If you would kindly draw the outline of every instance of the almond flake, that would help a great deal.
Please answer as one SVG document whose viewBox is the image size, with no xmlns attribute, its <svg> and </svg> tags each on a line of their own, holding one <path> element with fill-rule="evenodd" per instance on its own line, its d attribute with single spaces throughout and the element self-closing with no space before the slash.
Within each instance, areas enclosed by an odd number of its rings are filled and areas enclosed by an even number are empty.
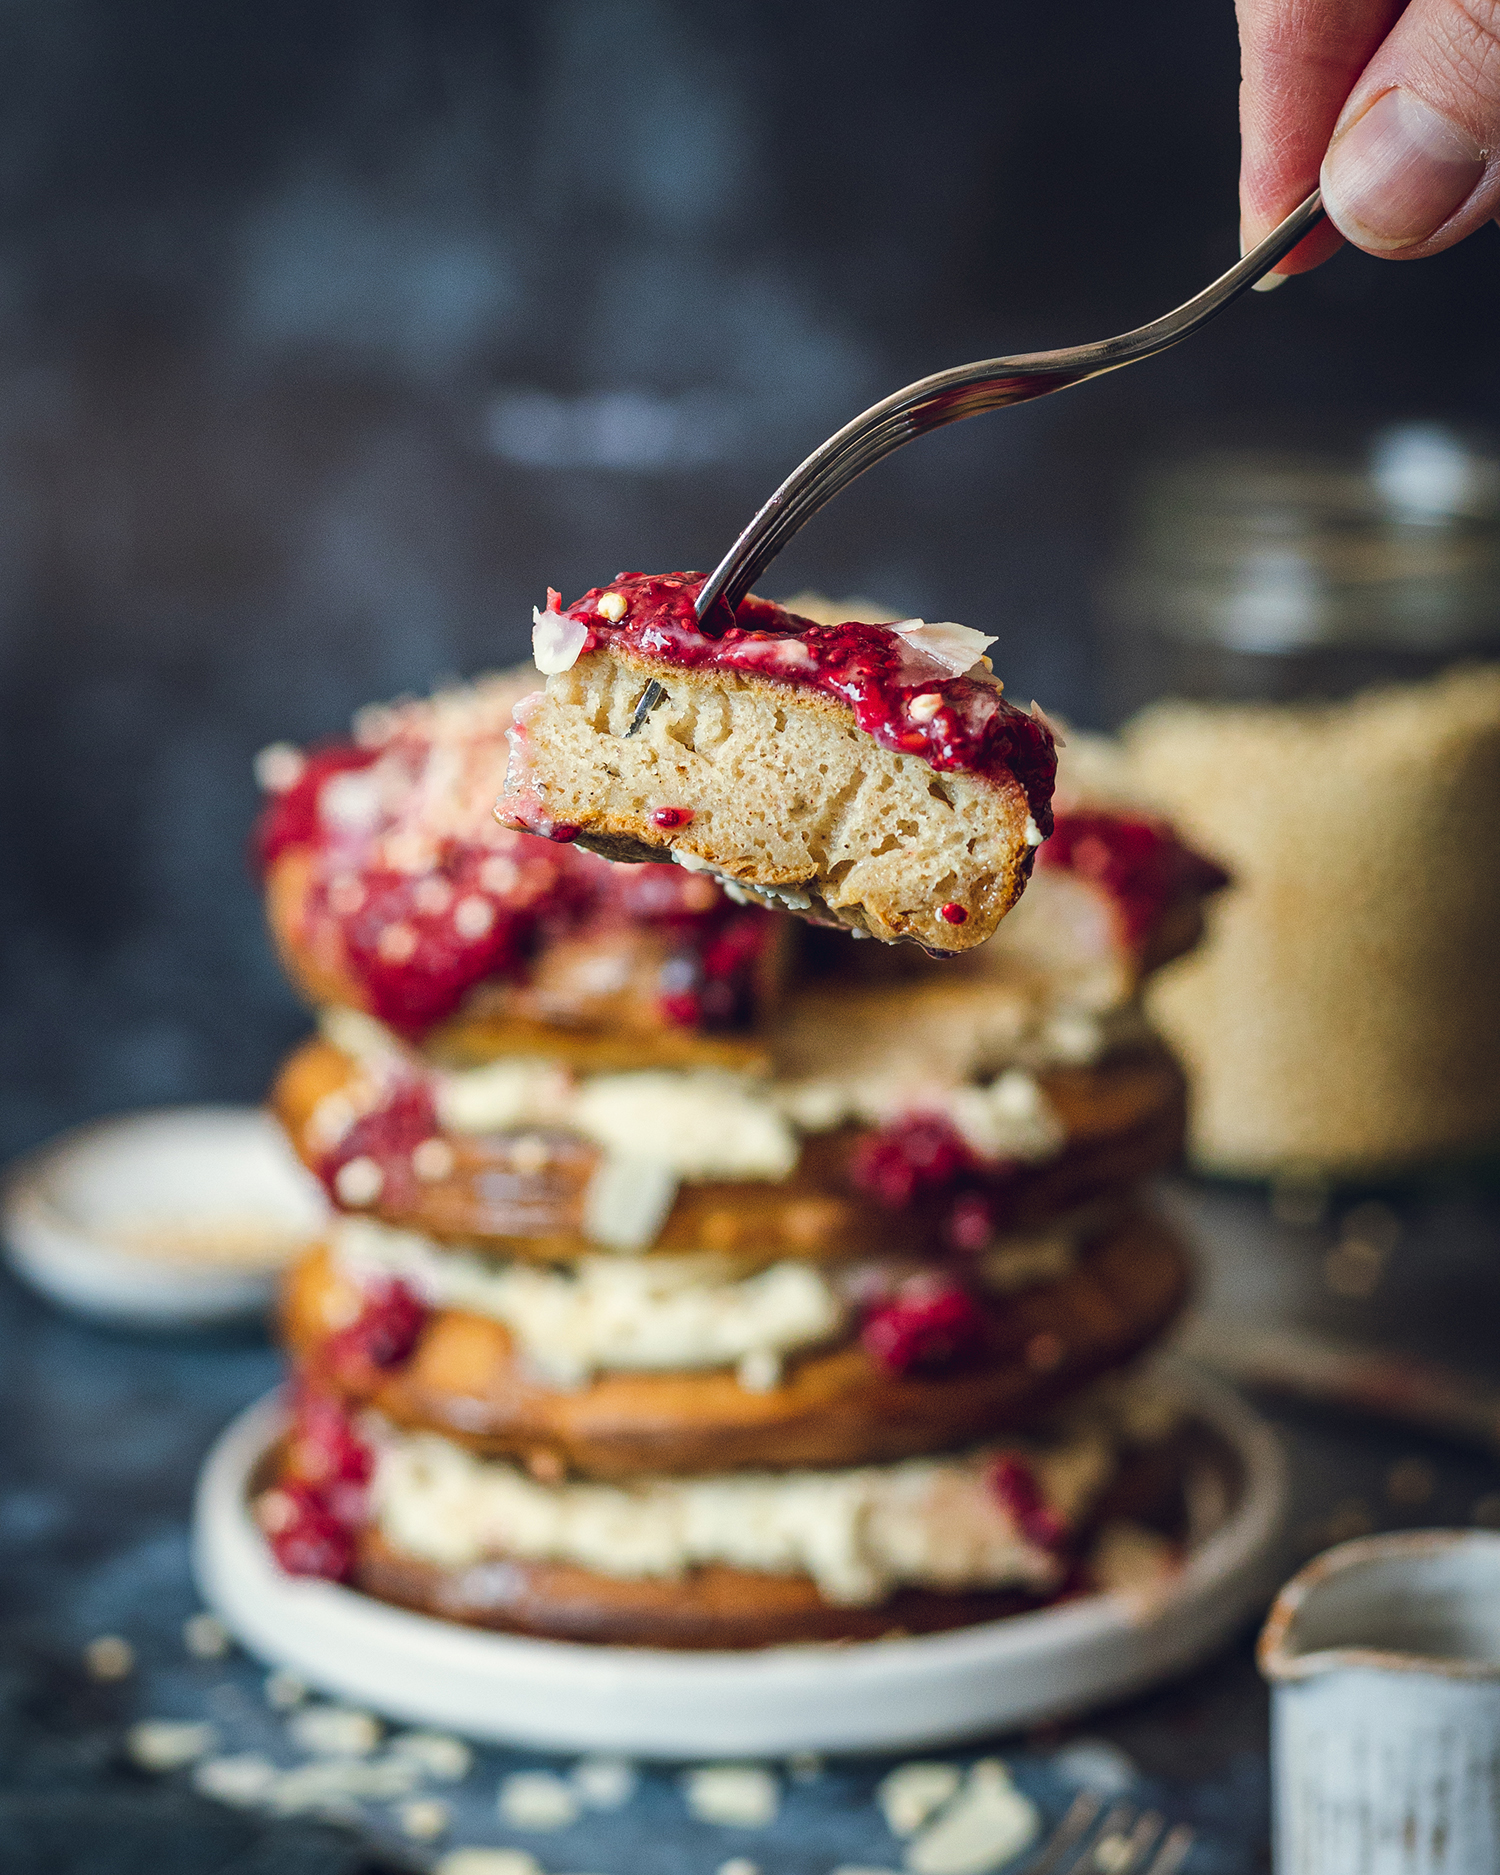
<svg viewBox="0 0 1500 1875">
<path fill-rule="evenodd" d="M 752 1765 L 721 1765 L 698 1768 L 685 1774 L 680 1784 L 688 1809 L 696 1820 L 726 1827 L 763 1827 L 774 1821 L 779 1805 L 779 1786 L 772 1772 Z"/>
<path fill-rule="evenodd" d="M 877 1788 L 876 1797 L 889 1829 L 898 1837 L 912 1836 L 940 1808 L 955 1795 L 962 1781 L 960 1769 L 948 1763 L 916 1761 L 898 1766 L 885 1777 Z"/>
<path fill-rule="evenodd" d="M 358 1709 L 319 1704 L 307 1706 L 296 1712 L 288 1724 L 288 1734 L 300 1748 L 317 1757 L 332 1758 L 354 1758 L 366 1756 L 380 1743 L 381 1725 L 372 1714 Z"/>
<path fill-rule="evenodd" d="M 1040 1818 L 1035 1805 L 1014 1787 L 1005 1765 L 992 1758 L 975 1764 L 959 1793 L 930 1826 L 914 1839 L 905 1856 L 906 1867 L 916 1875 L 989 1875 L 1025 1850 L 1040 1834 Z"/>
<path fill-rule="evenodd" d="M 571 1780 L 585 1806 L 595 1810 L 614 1810 L 629 1802 L 637 1787 L 638 1775 L 633 1765 L 626 1759 L 602 1756 L 582 1759 L 572 1767 Z"/>
<path fill-rule="evenodd" d="M 543 1875 L 541 1865 L 527 1852 L 520 1850 L 478 1847 L 466 1847 L 451 1851 L 440 1859 L 432 1875 Z"/>
<path fill-rule="evenodd" d="M 143 1720 L 130 1727 L 126 1741 L 127 1751 L 133 1763 L 143 1770 L 160 1773 L 174 1771 L 207 1756 L 217 1748 L 218 1736 L 213 1725 L 187 1721 Z"/>
<path fill-rule="evenodd" d="M 567 1827 L 577 1821 L 581 1807 L 579 1795 L 563 1778 L 546 1771 L 515 1773 L 502 1781 L 498 1796 L 498 1806 L 502 1819 L 512 1827 L 536 1831 L 548 1831 Z"/>
</svg>

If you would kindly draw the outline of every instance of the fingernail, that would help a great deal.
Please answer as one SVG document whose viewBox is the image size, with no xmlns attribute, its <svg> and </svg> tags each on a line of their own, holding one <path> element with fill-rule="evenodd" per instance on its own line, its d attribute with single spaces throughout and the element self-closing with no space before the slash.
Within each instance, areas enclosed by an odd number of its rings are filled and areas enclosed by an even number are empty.
<svg viewBox="0 0 1500 1875">
<path fill-rule="evenodd" d="M 1342 233 L 1361 247 L 1394 251 L 1425 241 L 1464 202 L 1484 174 L 1485 158 L 1468 133 L 1409 91 L 1397 87 L 1382 94 L 1360 117 L 1336 135 L 1324 159 L 1321 180 L 1325 210 Z"/>
<path fill-rule="evenodd" d="M 1262 293 L 1273 291 L 1292 276 L 1273 272 L 1263 276 L 1253 284 L 1251 290 Z M 1239 232 L 1239 250 L 1242 259 L 1255 243 L 1248 241 L 1242 221 Z"/>
</svg>

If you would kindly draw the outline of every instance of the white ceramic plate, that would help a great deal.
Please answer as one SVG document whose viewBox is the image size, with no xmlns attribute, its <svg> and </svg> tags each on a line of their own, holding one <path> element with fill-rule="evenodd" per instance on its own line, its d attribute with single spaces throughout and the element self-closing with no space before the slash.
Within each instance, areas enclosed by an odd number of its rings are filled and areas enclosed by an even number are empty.
<svg viewBox="0 0 1500 1875">
<path fill-rule="evenodd" d="M 1171 1373 L 1197 1415 L 1240 1456 L 1245 1483 L 1230 1518 L 1191 1555 L 1181 1574 L 1149 1597 L 1102 1595 L 945 1634 L 870 1643 L 697 1653 L 563 1643 L 483 1632 L 389 1606 L 344 1587 L 285 1576 L 277 1568 L 247 1510 L 248 1483 L 282 1422 L 274 1395 L 249 1409 L 226 1430 L 204 1465 L 195 1513 L 195 1570 L 204 1596 L 248 1650 L 327 1691 L 407 1722 L 452 1729 L 485 1740 L 571 1752 L 610 1751 L 650 1757 L 772 1756 L 795 1751 L 901 1750 L 1017 1727 L 1098 1706 L 1180 1671 L 1216 1647 L 1274 1588 L 1275 1552 L 1286 1492 L 1281 1454 L 1271 1429 L 1234 1395 L 1175 1364 Z"/>
<path fill-rule="evenodd" d="M 18 1276 L 62 1306 L 91 1317 L 139 1326 L 174 1327 L 204 1325 L 262 1311 L 271 1300 L 278 1272 L 321 1228 L 327 1214 L 321 1190 L 295 1159 L 275 1123 L 258 1108 L 209 1106 L 162 1110 L 108 1119 L 64 1135 L 17 1163 L 5 1180 L 3 1230 L 7 1257 Z"/>
</svg>

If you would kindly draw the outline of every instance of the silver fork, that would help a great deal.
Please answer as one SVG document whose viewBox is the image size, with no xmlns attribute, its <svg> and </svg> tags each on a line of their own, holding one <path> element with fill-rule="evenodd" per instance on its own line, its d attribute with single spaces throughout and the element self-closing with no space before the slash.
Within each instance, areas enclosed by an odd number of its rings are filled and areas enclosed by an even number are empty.
<svg viewBox="0 0 1500 1875">
<path fill-rule="evenodd" d="M 804 460 L 763 505 L 703 585 L 694 604 L 700 624 L 716 609 L 724 622 L 774 558 L 807 521 L 854 480 L 905 443 L 955 421 L 1043 396 L 1157 354 L 1186 338 L 1246 292 L 1301 240 L 1323 216 L 1321 193 L 1316 189 L 1276 229 L 1210 286 L 1162 318 L 1120 336 L 1084 346 L 986 360 L 937 373 L 900 390 L 855 418 Z M 634 736 L 666 692 L 651 678 L 636 706 L 625 735 Z"/>
<path fill-rule="evenodd" d="M 1156 354 L 1186 338 L 1248 290 L 1302 239 L 1322 216 L 1321 194 L 1315 190 L 1276 229 L 1210 286 L 1162 318 L 1117 337 L 1067 349 L 991 359 L 937 373 L 900 390 L 855 418 L 803 461 L 765 503 L 704 584 L 695 604 L 700 621 L 722 599 L 732 611 L 783 547 L 822 506 L 886 456 L 913 439 L 958 420 L 1046 395 Z"/>
<path fill-rule="evenodd" d="M 1039 1854 L 1025 1868 L 1024 1875 L 1175 1875 L 1194 1843 L 1194 1832 L 1187 1825 L 1177 1825 L 1163 1834 L 1163 1819 L 1153 1811 L 1138 1812 L 1129 1804 L 1115 1803 L 1101 1817 L 1102 1803 L 1094 1793 L 1081 1792 Z"/>
</svg>

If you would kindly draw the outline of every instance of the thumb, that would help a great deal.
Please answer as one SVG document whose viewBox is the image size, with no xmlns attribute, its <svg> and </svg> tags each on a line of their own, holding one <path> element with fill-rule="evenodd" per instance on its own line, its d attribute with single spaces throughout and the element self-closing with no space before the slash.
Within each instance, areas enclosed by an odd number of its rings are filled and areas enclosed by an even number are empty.
<svg viewBox="0 0 1500 1875">
<path fill-rule="evenodd" d="M 1374 254 L 1413 257 L 1438 252 L 1464 238 L 1500 210 L 1500 163 L 1494 155 L 1500 140 L 1500 0 L 1413 0 L 1362 74 L 1342 112 L 1322 167 L 1323 199 L 1330 218 L 1350 242 Z"/>
</svg>

